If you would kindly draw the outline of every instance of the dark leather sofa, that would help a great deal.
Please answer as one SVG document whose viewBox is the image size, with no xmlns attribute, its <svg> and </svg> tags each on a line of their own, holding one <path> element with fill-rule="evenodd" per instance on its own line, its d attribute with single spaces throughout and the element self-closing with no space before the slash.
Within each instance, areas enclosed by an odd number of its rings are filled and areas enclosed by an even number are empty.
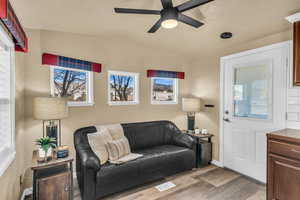
<svg viewBox="0 0 300 200">
<path fill-rule="evenodd" d="M 97 132 L 94 126 L 78 129 L 74 135 L 74 143 L 76 151 L 76 170 L 78 182 L 81 194 L 83 200 L 94 200 L 118 192 L 149 182 L 157 180 L 183 171 L 190 170 L 195 167 L 195 151 L 196 145 L 194 140 L 189 136 L 182 133 L 171 121 L 156 121 L 152 122 L 148 122 L 121 124 L 124 130 L 124 134 L 128 139 L 132 152 L 143 154 L 143 157 L 120 165 L 116 165 L 108 163 L 101 165 L 98 157 L 92 151 L 88 143 L 87 134 Z"/>
</svg>

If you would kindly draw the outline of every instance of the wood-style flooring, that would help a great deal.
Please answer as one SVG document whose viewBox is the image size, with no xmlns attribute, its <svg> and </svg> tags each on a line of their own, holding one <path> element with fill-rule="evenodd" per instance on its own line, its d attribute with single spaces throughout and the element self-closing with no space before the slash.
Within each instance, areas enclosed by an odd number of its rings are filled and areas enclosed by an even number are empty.
<svg viewBox="0 0 300 200">
<path fill-rule="evenodd" d="M 266 187 L 262 184 L 232 171 L 214 166 L 210 166 L 202 169 L 197 169 L 179 174 L 154 183 L 148 184 L 125 192 L 119 193 L 105 198 L 102 200 L 266 200 Z M 162 192 L 160 192 L 154 188 L 155 186 L 168 181 L 171 181 L 176 184 L 176 187 Z M 76 183 L 75 182 L 74 196 L 74 200 L 81 200 L 80 196 L 80 192 Z"/>
</svg>

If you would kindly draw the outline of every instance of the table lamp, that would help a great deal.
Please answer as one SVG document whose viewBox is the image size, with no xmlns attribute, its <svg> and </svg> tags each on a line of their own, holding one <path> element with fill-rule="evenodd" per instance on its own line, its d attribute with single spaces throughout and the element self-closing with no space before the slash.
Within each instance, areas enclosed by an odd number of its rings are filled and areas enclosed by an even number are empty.
<svg viewBox="0 0 300 200">
<path fill-rule="evenodd" d="M 38 120 L 42 120 L 43 122 L 43 137 L 47 136 L 50 137 L 55 138 L 58 144 L 56 145 L 61 146 L 61 119 L 67 118 L 68 116 L 68 108 L 66 99 L 62 98 L 48 97 L 36 97 L 33 101 L 33 117 Z M 46 136 L 45 133 L 45 129 L 46 131 Z M 46 123 L 46 128 L 45 126 Z"/>
<path fill-rule="evenodd" d="M 188 131 L 194 131 L 195 125 L 195 114 L 196 112 L 200 112 L 201 108 L 201 99 L 197 98 L 182 98 L 182 110 L 185 112 L 187 112 L 188 126 Z"/>
</svg>

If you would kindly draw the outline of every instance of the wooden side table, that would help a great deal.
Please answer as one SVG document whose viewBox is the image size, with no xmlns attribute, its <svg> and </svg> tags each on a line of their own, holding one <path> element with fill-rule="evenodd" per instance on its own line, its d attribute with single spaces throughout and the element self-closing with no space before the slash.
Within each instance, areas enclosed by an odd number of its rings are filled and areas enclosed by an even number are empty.
<svg viewBox="0 0 300 200">
<path fill-rule="evenodd" d="M 195 139 L 197 143 L 196 154 L 196 168 L 204 167 L 210 164 L 210 163 L 212 159 L 212 143 L 211 138 L 215 135 L 211 134 L 196 134 L 183 131 L 185 133 L 191 136 Z M 208 141 L 205 141 L 206 140 Z"/>
<path fill-rule="evenodd" d="M 38 156 L 38 152 L 34 150 L 33 155 L 32 165 L 31 169 L 33 170 L 33 200 L 73 200 L 73 169 L 72 164 L 74 159 L 70 156 L 66 158 L 58 159 L 54 156 L 54 158 L 50 161 L 41 163 L 37 161 Z"/>
</svg>

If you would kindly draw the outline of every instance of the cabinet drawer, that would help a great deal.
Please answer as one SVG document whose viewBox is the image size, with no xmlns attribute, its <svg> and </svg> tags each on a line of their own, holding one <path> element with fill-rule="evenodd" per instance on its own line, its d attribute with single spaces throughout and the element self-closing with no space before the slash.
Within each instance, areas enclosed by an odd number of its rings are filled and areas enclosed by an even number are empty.
<svg viewBox="0 0 300 200">
<path fill-rule="evenodd" d="M 269 146 L 268 148 L 269 152 L 273 153 L 287 157 L 288 157 L 300 160 L 300 146 L 298 145 L 291 144 L 283 142 L 273 140 L 269 140 Z"/>
</svg>

